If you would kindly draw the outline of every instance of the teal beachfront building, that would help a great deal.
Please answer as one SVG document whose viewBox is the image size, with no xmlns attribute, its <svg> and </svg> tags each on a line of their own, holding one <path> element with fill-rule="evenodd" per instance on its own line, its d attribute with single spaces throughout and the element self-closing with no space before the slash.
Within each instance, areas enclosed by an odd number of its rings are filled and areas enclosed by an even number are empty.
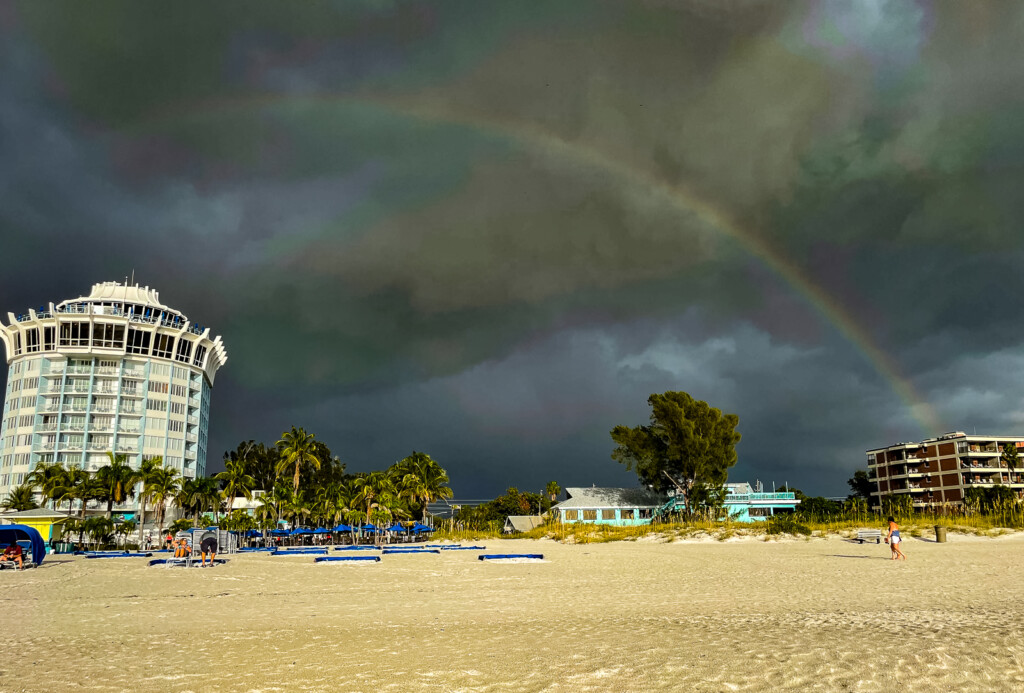
<svg viewBox="0 0 1024 693">
<path fill-rule="evenodd" d="M 764 492 L 759 483 L 756 489 L 747 482 L 724 485 L 727 493 L 723 507 L 725 512 L 731 520 L 738 522 L 750 522 L 765 521 L 773 516 L 786 513 L 792 513 L 800 502 L 795 496 L 795 492 Z M 684 504 L 682 496 L 673 496 L 657 511 L 659 516 L 682 511 Z"/>
</svg>

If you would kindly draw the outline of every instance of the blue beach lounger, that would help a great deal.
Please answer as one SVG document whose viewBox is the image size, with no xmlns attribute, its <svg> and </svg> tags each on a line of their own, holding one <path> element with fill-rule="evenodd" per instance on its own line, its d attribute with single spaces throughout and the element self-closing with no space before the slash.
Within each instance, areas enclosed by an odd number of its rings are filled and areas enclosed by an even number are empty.
<svg viewBox="0 0 1024 693">
<path fill-rule="evenodd" d="M 489 560 L 512 559 L 520 559 L 543 560 L 543 554 L 486 554 L 478 557 L 479 560 L 484 561 Z"/>
<path fill-rule="evenodd" d="M 440 549 L 385 549 L 381 552 L 386 555 L 389 554 L 421 554 L 423 553 L 440 554 Z"/>
<path fill-rule="evenodd" d="M 443 551 L 468 550 L 486 550 L 486 546 L 447 546 L 440 549 Z"/>
<path fill-rule="evenodd" d="M 84 558 L 91 559 L 123 558 L 152 557 L 152 552 L 138 552 L 136 553 L 118 553 L 114 554 L 102 553 L 86 553 Z"/>
<path fill-rule="evenodd" d="M 331 562 L 377 562 L 381 561 L 380 556 L 356 555 L 350 556 L 321 556 L 314 559 L 314 563 Z"/>
<path fill-rule="evenodd" d="M 383 547 L 356 545 L 350 546 L 338 546 L 334 547 L 334 551 L 379 551 Z"/>
</svg>

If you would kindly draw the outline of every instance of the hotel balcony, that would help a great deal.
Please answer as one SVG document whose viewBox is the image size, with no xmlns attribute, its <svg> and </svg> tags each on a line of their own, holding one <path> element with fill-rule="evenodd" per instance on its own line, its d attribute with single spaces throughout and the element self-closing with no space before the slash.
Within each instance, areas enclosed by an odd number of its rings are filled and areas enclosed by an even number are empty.
<svg viewBox="0 0 1024 693">
<path fill-rule="evenodd" d="M 199 423 L 199 417 L 197 416 L 191 416 L 191 415 L 186 418 L 189 425 L 198 425 Z"/>
<path fill-rule="evenodd" d="M 47 371 L 41 374 L 44 377 L 59 377 L 63 375 L 65 371 L 65 367 L 64 364 L 52 364 Z"/>
<path fill-rule="evenodd" d="M 145 379 L 145 375 L 144 370 L 140 369 L 125 369 L 121 375 L 126 378 L 139 379 Z"/>
</svg>

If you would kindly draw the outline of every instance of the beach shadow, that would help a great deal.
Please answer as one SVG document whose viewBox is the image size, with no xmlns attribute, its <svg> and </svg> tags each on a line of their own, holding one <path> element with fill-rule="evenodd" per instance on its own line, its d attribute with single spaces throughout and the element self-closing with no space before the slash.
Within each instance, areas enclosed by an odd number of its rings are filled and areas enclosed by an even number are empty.
<svg viewBox="0 0 1024 693">
<path fill-rule="evenodd" d="M 848 558 L 862 559 L 883 560 L 892 560 L 887 557 L 872 556 L 858 555 L 850 555 L 832 554 L 831 557 Z"/>
<path fill-rule="evenodd" d="M 36 569 L 43 569 L 51 566 L 56 565 L 71 563 L 76 562 L 72 560 L 62 560 L 48 559 L 41 564 L 36 567 Z"/>
</svg>

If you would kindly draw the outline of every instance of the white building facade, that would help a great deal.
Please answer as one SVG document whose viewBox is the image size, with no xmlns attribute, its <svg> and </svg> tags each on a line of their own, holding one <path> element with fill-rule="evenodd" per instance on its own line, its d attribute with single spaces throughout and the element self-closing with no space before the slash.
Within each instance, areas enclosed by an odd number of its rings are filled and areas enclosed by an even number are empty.
<svg viewBox="0 0 1024 693">
<path fill-rule="evenodd" d="M 0 433 L 0 499 L 21 483 L 39 460 L 94 470 L 110 462 L 107 451 L 126 456 L 134 468 L 144 459 L 162 456 L 165 465 L 176 468 L 185 479 L 205 476 L 210 398 L 216 372 L 228 359 L 220 337 L 211 337 L 209 328 L 190 322 L 183 314 L 160 303 L 158 292 L 149 288 L 109 282 L 94 285 L 90 295 L 39 308 L 17 316 L 9 312 L 7 326 L 0 320 L 0 339 L 4 344 L 9 368 Z"/>
</svg>

